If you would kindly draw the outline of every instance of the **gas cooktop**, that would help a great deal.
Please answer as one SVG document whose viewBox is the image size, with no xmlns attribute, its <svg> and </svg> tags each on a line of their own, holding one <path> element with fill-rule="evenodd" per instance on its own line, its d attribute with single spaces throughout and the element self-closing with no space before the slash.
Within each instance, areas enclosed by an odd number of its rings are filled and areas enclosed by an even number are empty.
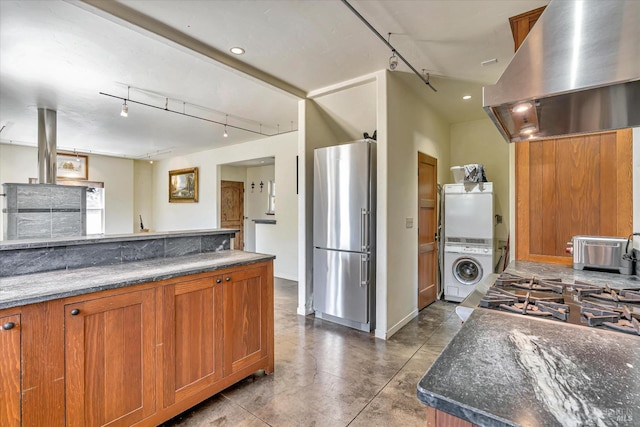
<svg viewBox="0 0 640 427">
<path fill-rule="evenodd" d="M 564 282 L 560 279 L 525 278 L 507 273 L 502 273 L 480 301 L 479 306 L 484 308 L 501 310 L 522 315 L 527 315 L 584 326 L 617 331 L 636 335 L 640 335 L 640 289 L 613 289 L 608 286 L 600 286 L 578 281 L 571 283 Z"/>
</svg>

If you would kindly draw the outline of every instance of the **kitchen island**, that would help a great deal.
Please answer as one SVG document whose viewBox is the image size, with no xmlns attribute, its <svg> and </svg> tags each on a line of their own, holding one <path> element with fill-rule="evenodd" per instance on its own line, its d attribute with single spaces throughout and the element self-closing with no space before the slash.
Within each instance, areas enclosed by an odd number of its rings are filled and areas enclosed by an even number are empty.
<svg viewBox="0 0 640 427">
<path fill-rule="evenodd" d="M 461 329 L 419 382 L 417 394 L 420 401 L 428 406 L 428 425 L 494 426 L 637 426 L 640 422 L 640 336 L 580 326 L 529 316 L 522 316 L 500 311 L 476 308 Z M 618 288 L 640 288 L 637 277 L 606 273 L 573 270 L 569 267 L 525 262 L 512 262 L 506 272 L 527 277 L 536 276 L 561 278 L 566 281 L 582 280 Z"/>
<path fill-rule="evenodd" d="M 0 426 L 36 425 L 58 426 L 117 425 L 158 425 L 258 370 L 273 372 L 273 256 L 230 250 L 228 237 L 236 230 L 223 229 L 192 232 L 110 237 L 104 240 L 79 239 L 75 241 L 6 243 L 0 253 L 0 262 L 25 263 L 29 256 L 55 257 L 76 262 L 85 254 L 90 266 L 44 271 L 0 277 L 0 347 L 4 350 L 0 365 Z M 108 255 L 108 262 L 96 260 L 97 252 Z M 132 253 L 143 259 L 130 261 Z M 63 257 L 51 251 L 67 253 Z"/>
</svg>

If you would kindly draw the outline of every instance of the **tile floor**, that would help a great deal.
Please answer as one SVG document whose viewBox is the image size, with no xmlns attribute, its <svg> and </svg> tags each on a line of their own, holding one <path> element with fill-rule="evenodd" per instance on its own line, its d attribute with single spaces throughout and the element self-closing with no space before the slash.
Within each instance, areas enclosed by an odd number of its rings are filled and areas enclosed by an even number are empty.
<svg viewBox="0 0 640 427">
<path fill-rule="evenodd" d="M 427 369 L 462 325 L 454 310 L 456 304 L 439 301 L 421 311 L 419 315 L 387 341 L 376 339 L 371 335 L 308 316 L 304 318 L 296 314 L 297 294 L 297 282 L 275 279 L 275 373 L 271 375 L 257 373 L 164 424 L 163 427 L 242 426 L 424 426 L 426 422 L 426 409 L 416 398 L 416 385 Z"/>
</svg>

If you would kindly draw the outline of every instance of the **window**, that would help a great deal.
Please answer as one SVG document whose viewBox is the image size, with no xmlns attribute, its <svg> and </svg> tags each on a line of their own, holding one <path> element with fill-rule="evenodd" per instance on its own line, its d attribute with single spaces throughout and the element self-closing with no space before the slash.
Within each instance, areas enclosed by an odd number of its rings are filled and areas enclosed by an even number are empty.
<svg viewBox="0 0 640 427">
<path fill-rule="evenodd" d="M 275 180 L 270 180 L 268 183 L 268 201 L 267 214 L 275 214 Z"/>
<path fill-rule="evenodd" d="M 104 234 L 105 230 L 105 195 L 104 188 L 94 187 L 88 187 L 87 191 L 86 214 L 86 231 L 87 235 L 98 234 Z"/>
</svg>

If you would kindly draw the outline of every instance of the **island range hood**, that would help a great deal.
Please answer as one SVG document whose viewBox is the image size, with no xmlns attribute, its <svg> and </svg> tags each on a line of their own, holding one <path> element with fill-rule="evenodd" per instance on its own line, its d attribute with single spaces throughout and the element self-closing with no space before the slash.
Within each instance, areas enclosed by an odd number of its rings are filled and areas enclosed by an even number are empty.
<svg viewBox="0 0 640 427">
<path fill-rule="evenodd" d="M 483 88 L 483 106 L 507 141 L 511 142 L 640 126 L 640 0 L 582 0 L 570 1 L 552 0 L 531 31 L 496 84 Z"/>
</svg>

